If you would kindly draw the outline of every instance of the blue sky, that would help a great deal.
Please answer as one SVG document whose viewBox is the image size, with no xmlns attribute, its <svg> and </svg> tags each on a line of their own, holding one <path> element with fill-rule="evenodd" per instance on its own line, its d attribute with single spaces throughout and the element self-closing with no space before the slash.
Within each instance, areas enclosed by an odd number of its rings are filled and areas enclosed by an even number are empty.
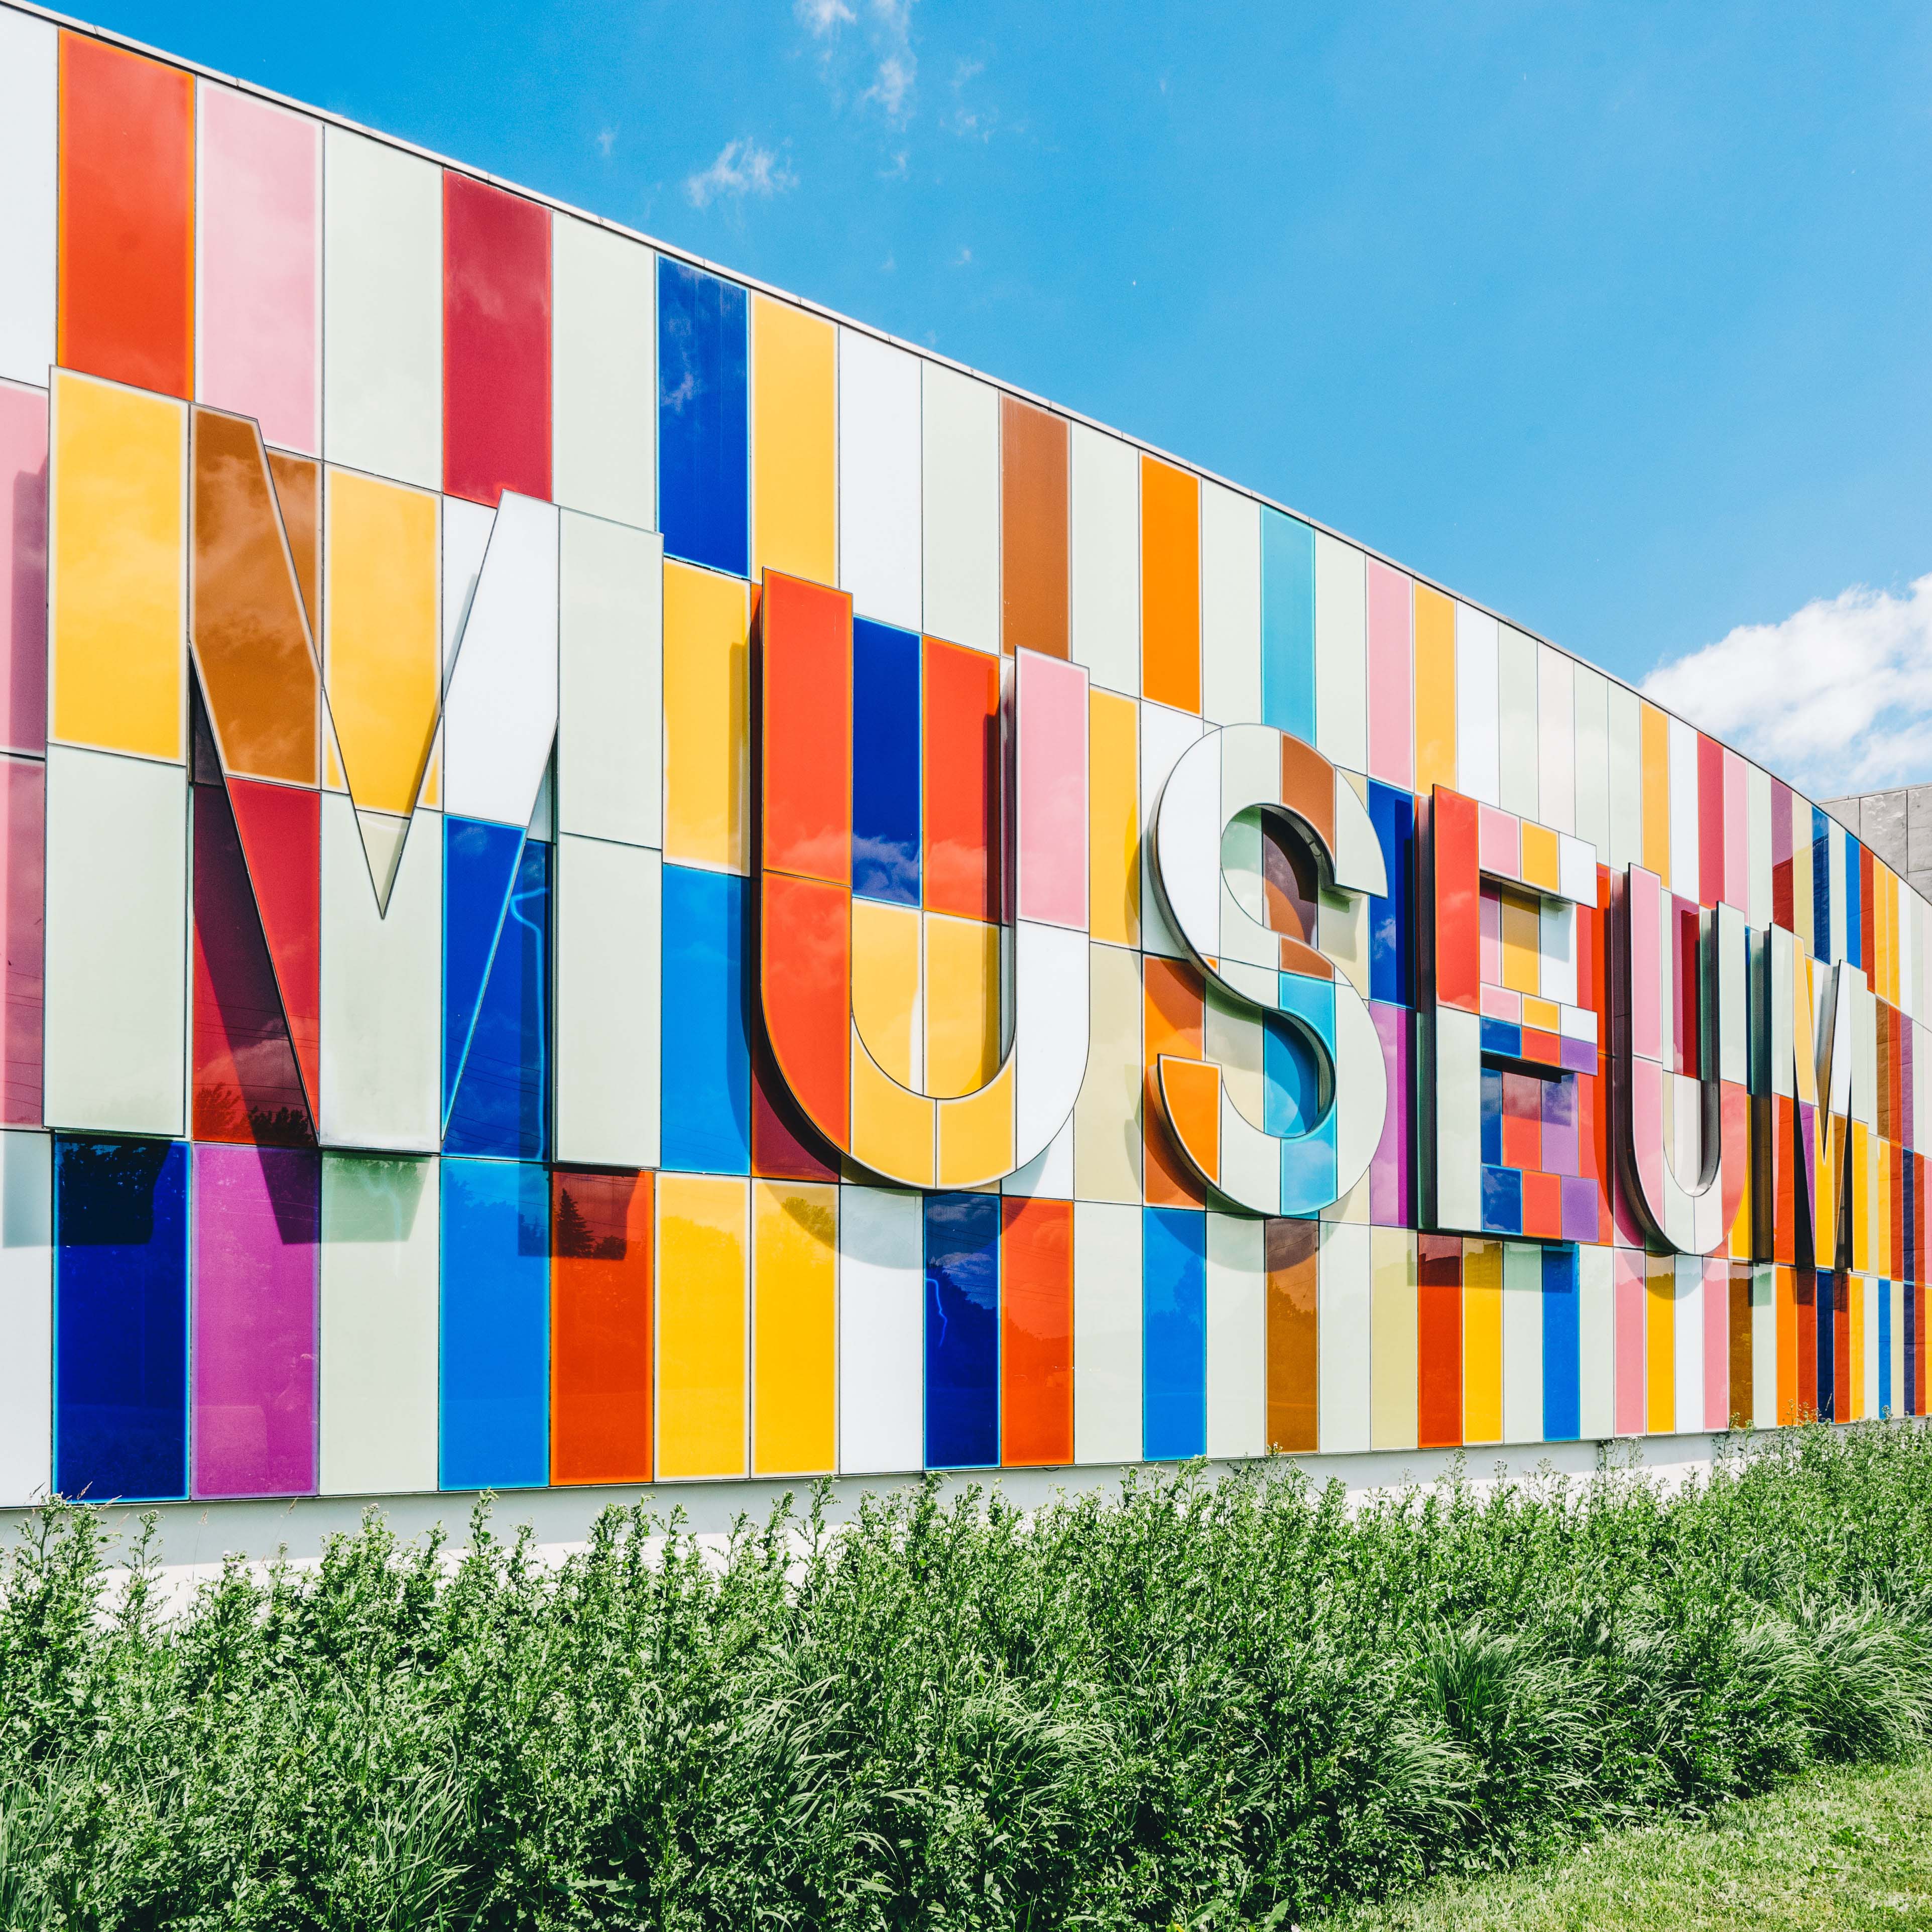
<svg viewBox="0 0 1932 1932">
<path fill-rule="evenodd" d="M 1460 6 L 939 4 L 937 0 L 580 0 L 269 9 L 200 0 L 119 0 L 90 17 L 605 214 L 917 340 L 1131 431 L 1318 517 L 1631 679 L 1713 645 L 1659 686 L 1716 730 L 1845 781 L 1847 716 L 1865 778 L 1932 775 L 1932 700 L 1912 676 L 1931 638 L 1932 502 L 1932 10 L 1915 5 L 1555 5 L 1474 0 Z M 1864 679 L 1826 733 L 1750 676 L 1768 650 L 1810 663 L 1843 645 Z"/>
</svg>

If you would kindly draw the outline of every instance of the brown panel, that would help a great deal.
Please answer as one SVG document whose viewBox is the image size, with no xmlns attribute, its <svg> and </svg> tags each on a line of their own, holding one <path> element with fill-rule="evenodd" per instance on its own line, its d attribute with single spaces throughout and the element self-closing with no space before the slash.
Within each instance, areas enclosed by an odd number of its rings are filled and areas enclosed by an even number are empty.
<svg viewBox="0 0 1932 1932">
<path fill-rule="evenodd" d="M 320 634 L 319 608 L 320 555 L 318 507 L 320 465 L 316 460 L 272 450 L 268 453 L 271 475 L 312 638 Z"/>
<path fill-rule="evenodd" d="M 1282 740 L 1281 799 L 1284 807 L 1301 818 L 1317 832 L 1325 849 L 1332 859 L 1334 846 L 1334 771 L 1329 761 L 1312 747 L 1284 733 Z"/>
<path fill-rule="evenodd" d="M 1733 1262 L 1730 1264 L 1730 1424 L 1733 1427 L 1748 1426 L 1754 1422 L 1754 1346 L 1751 1290 L 1753 1270 L 1749 1262 Z"/>
<path fill-rule="evenodd" d="M 1289 1452 L 1312 1453 L 1318 1448 L 1318 1245 L 1321 1223 L 1315 1220 L 1276 1217 L 1264 1222 L 1264 1256 L 1267 1273 L 1267 1430 L 1270 1448 Z"/>
<path fill-rule="evenodd" d="M 1003 395 L 1001 431 L 1002 645 L 1006 654 L 1023 647 L 1065 659 L 1068 654 L 1069 435 L 1064 418 Z"/>
</svg>

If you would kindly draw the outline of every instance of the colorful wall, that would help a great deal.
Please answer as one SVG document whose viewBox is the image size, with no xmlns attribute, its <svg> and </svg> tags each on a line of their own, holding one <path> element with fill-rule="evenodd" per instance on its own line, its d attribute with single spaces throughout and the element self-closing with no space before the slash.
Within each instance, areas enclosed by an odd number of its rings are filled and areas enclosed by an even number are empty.
<svg viewBox="0 0 1932 1932">
<path fill-rule="evenodd" d="M 935 358 L 416 152 L 20 10 L 0 12 L 0 903 L 5 964 L 0 1227 L 0 1504 L 56 1491 L 98 1498 L 368 1494 L 1582 1440 L 1924 1411 L 1927 904 L 1840 826 L 1772 776 L 1560 650 L 1300 518 Z"/>
</svg>

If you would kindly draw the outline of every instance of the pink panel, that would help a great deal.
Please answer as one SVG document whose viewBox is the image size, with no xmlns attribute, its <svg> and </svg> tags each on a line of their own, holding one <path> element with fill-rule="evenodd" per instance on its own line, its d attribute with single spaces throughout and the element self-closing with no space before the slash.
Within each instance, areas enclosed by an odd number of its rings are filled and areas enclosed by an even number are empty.
<svg viewBox="0 0 1932 1932">
<path fill-rule="evenodd" d="M 320 124 L 228 88 L 206 84 L 200 88 L 198 235 L 200 282 L 197 393 L 201 400 L 256 418 L 267 443 L 310 454 L 318 448 Z"/>
<path fill-rule="evenodd" d="M 1705 1428 L 1719 1431 L 1728 1427 L 1730 1419 L 1730 1286 L 1728 1262 L 1719 1257 L 1706 1260 L 1703 1271 Z"/>
<path fill-rule="evenodd" d="M 1084 930 L 1088 924 L 1088 676 L 1082 665 L 1022 651 L 1017 659 L 1018 916 Z"/>
<path fill-rule="evenodd" d="M 1661 904 L 1659 882 L 1655 876 L 1634 866 L 1629 869 L 1626 899 L 1629 953 L 1629 971 L 1632 1052 L 1645 1059 L 1660 1062 L 1663 1050 L 1660 992 Z"/>
<path fill-rule="evenodd" d="M 1615 1250 L 1615 1379 L 1614 1396 L 1616 1433 L 1640 1436 L 1646 1432 L 1645 1345 L 1646 1294 L 1642 1253 L 1621 1247 Z"/>
<path fill-rule="evenodd" d="M 0 748 L 38 753 L 45 748 L 48 450 L 48 403 L 44 391 L 0 382 Z"/>
<path fill-rule="evenodd" d="M 1725 839 L 1724 900 L 1741 911 L 1749 910 L 1749 858 L 1748 777 L 1746 763 L 1735 752 L 1726 748 L 1723 754 Z"/>
<path fill-rule="evenodd" d="M 1503 978 L 1501 910 L 1501 898 L 1493 889 L 1484 888 L 1479 898 L 1479 970 L 1484 989 L 1482 1011 L 1490 1011 L 1487 1002 L 1490 989 L 1498 988 Z M 1514 1018 L 1520 1017 L 1520 1007 L 1516 1013 L 1496 1013 L 1496 1017 Z"/>
<path fill-rule="evenodd" d="M 202 1143 L 195 1146 L 191 1366 L 193 1492 L 196 1496 L 301 1494 L 314 1491 L 316 1479 L 316 1351 L 320 1157 L 313 1151 Z"/>
<path fill-rule="evenodd" d="M 1660 1066 L 1653 1061 L 1634 1060 L 1630 1070 L 1630 1131 L 1636 1166 L 1652 1214 L 1660 1215 L 1665 1196 L 1664 1118 L 1665 1075 Z"/>
<path fill-rule="evenodd" d="M 1478 861 L 1480 870 L 1514 880 L 1520 878 L 1520 821 L 1515 815 L 1489 806 L 1478 806 Z"/>
<path fill-rule="evenodd" d="M 1369 765 L 1372 776 L 1407 788 L 1413 784 L 1413 697 L 1412 588 L 1408 577 L 1372 560 L 1367 565 L 1368 695 Z"/>
<path fill-rule="evenodd" d="M 0 1121 L 8 1126 L 38 1126 L 42 1120 L 44 840 L 44 765 L 35 760 L 10 757 L 0 760 L 0 916 L 4 922 L 4 1091 L 0 1096 Z"/>
</svg>

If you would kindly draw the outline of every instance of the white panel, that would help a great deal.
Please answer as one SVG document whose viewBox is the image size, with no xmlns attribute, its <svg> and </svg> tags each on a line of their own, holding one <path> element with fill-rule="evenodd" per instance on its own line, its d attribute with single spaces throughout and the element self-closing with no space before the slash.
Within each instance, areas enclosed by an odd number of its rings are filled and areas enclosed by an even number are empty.
<svg viewBox="0 0 1932 1932">
<path fill-rule="evenodd" d="M 57 33 L 51 22 L 0 8 L 0 376 L 45 388 L 56 355 L 57 152 Z"/>
<path fill-rule="evenodd" d="M 1606 687 L 1610 754 L 1610 818 L 1607 850 L 1600 855 L 1613 870 L 1621 872 L 1631 862 L 1640 862 L 1642 856 L 1642 795 L 1640 702 L 1634 690 L 1612 682 Z"/>
<path fill-rule="evenodd" d="M 1231 735 L 1223 730 L 1210 730 L 1188 746 L 1165 779 L 1159 795 L 1149 849 L 1149 878 L 1159 878 L 1161 914 L 1175 934 L 1202 957 L 1217 958 L 1223 950 L 1223 897 L 1219 861 L 1224 794 L 1222 749 Z M 1248 734 L 1232 734 L 1237 745 Z"/>
<path fill-rule="evenodd" d="M 1371 1376 L 1372 1294 L 1371 1231 L 1367 1226 L 1324 1222 L 1320 1229 L 1318 1333 L 1318 1440 L 1322 1453 L 1363 1451 L 1371 1447 L 1372 1380 Z"/>
<path fill-rule="evenodd" d="M 554 506 L 506 491 L 503 494 L 449 681 L 444 710 L 444 808 L 452 815 L 526 826 L 555 741 L 558 703 L 558 513 Z"/>
<path fill-rule="evenodd" d="M 322 1156 L 319 1382 L 320 1490 L 326 1495 L 432 1492 L 438 1484 L 439 1186 L 435 1159 L 350 1156 L 326 1153 Z"/>
<path fill-rule="evenodd" d="M 1266 1283 L 1264 1222 L 1211 1213 L 1207 1217 L 1206 1310 L 1206 1454 L 1216 1458 L 1255 1457 L 1266 1454 Z"/>
<path fill-rule="evenodd" d="M 1436 1166 L 1438 1226 L 1447 1228 L 1478 1228 L 1481 1226 L 1480 1197 L 1481 1153 L 1479 1128 L 1466 1117 L 1468 1109 L 1438 1106 Z M 1434 1088 L 1438 1094 L 1471 1096 L 1480 1091 L 1480 1020 L 1477 1015 L 1438 1006 L 1434 1018 L 1435 1054 Z"/>
<path fill-rule="evenodd" d="M 1358 772 L 1366 771 L 1366 560 L 1362 552 L 1319 531 L 1315 537 L 1316 746 L 1331 762 Z"/>
<path fill-rule="evenodd" d="M 1830 930 L 1829 945 L 1830 957 L 1835 961 L 1847 958 L 1846 927 L 1846 862 L 1848 835 L 1834 823 L 1828 826 L 1827 847 L 1829 888 Z M 1673 842 L 1677 827 L 1673 819 Z"/>
<path fill-rule="evenodd" d="M 597 1166 L 656 1168 L 659 1151 L 661 855 L 656 850 L 565 835 L 558 841 L 556 918 L 554 1087 L 556 1160 Z"/>
<path fill-rule="evenodd" d="M 1075 1203 L 1074 1346 L 1075 1458 L 1077 1463 L 1125 1462 L 1140 1460 L 1142 1445 L 1142 1210 L 1138 1206 L 1082 1201 Z"/>
<path fill-rule="evenodd" d="M 177 1136 L 184 1132 L 188 932 L 187 773 L 184 766 L 53 746 L 47 754 L 44 1118 L 52 1126 Z"/>
<path fill-rule="evenodd" d="M 1338 982 L 1335 996 L 1337 1074 L 1336 1109 L 1336 1156 L 1339 1190 L 1345 1192 L 1366 1173 L 1382 1138 L 1388 1106 L 1386 1065 L 1378 1036 L 1366 1006 L 1359 998 L 1352 998 Z"/>
<path fill-rule="evenodd" d="M 1753 1268 L 1750 1292 L 1752 1311 L 1752 1398 L 1754 1426 L 1760 1429 L 1775 1426 L 1778 1420 L 1778 1340 L 1774 1266 L 1764 1265 Z"/>
<path fill-rule="evenodd" d="M 0 1134 L 0 1336 L 5 1338 L 0 1350 L 0 1505 L 22 1505 L 47 1496 L 52 1480 L 52 1216 L 51 1136 L 10 1130 Z M 0 50 L 5 48 L 5 23 L 14 16 L 0 13 Z"/>
<path fill-rule="evenodd" d="M 495 520 L 495 512 L 488 506 L 452 496 L 442 498 L 441 602 L 441 665 L 443 684 L 447 686 L 471 608 Z"/>
<path fill-rule="evenodd" d="M 989 652 L 1000 650 L 999 437 L 998 392 L 990 386 L 936 364 L 922 364 L 922 490 L 924 629 L 932 634 Z"/>
<path fill-rule="evenodd" d="M 1460 603 L 1456 606 L 1458 790 L 1493 806 L 1500 802 L 1497 624 L 1494 618 Z"/>
<path fill-rule="evenodd" d="M 1074 1123 L 1070 1115 L 1045 1149 L 1002 1181 L 1001 1192 L 1014 1197 L 1071 1200 L 1075 1192 Z"/>
<path fill-rule="evenodd" d="M 854 330 L 839 329 L 838 402 L 839 586 L 852 595 L 856 615 L 917 631 L 923 621 L 921 522 L 921 365 L 918 358 Z"/>
<path fill-rule="evenodd" d="M 1692 899 L 1698 896 L 1700 868 L 1698 735 L 1694 728 L 1673 716 L 1668 720 L 1668 757 L 1670 786 L 1670 860 L 1672 892 Z"/>
<path fill-rule="evenodd" d="M 662 541 L 657 535 L 586 517 L 567 514 L 562 520 L 560 544 L 560 691 L 557 752 L 559 826 L 563 831 L 653 848 L 662 844 Z"/>
<path fill-rule="evenodd" d="M 1674 1367 L 1675 1426 L 1678 1432 L 1696 1432 L 1704 1427 L 1704 1261 L 1701 1256 L 1679 1254 L 1675 1258 L 1674 1304 Z"/>
<path fill-rule="evenodd" d="M 553 218 L 553 496 L 558 504 L 646 529 L 656 525 L 656 272 L 652 250 L 610 230 L 559 214 Z"/>
<path fill-rule="evenodd" d="M 1202 710 L 1206 718 L 1222 724 L 1262 722 L 1260 505 L 1253 500 L 1212 483 L 1201 485 Z"/>
<path fill-rule="evenodd" d="M 1882 1285 L 1875 1276 L 1854 1277 L 1855 1288 L 1862 1290 L 1864 1298 L 1863 1330 L 1863 1402 L 1862 1414 L 1867 1418 L 1876 1418 L 1880 1413 L 1880 1376 L 1879 1298 L 1882 1292 L 1889 1297 L 1889 1283 Z"/>
<path fill-rule="evenodd" d="M 1539 924 L 1539 977 L 1541 998 L 1573 1006 L 1579 1000 L 1576 944 L 1577 908 L 1569 901 L 1545 896 L 1541 898 Z"/>
<path fill-rule="evenodd" d="M 1070 583 L 1070 657 L 1088 668 L 1094 685 L 1132 696 L 1139 692 L 1139 554 L 1138 464 L 1130 446 L 1077 423 L 1071 427 Z"/>
<path fill-rule="evenodd" d="M 1029 1163 L 1052 1142 L 1070 1119 L 1083 1082 L 1089 1042 L 1089 943 L 1085 932 L 1022 920 L 1015 928 L 1016 1147 L 1019 1165 Z"/>
<path fill-rule="evenodd" d="M 441 814 L 419 809 L 412 818 L 386 915 L 379 915 L 356 817 L 346 796 L 326 793 L 322 800 L 321 1138 L 326 1145 L 433 1153 L 440 1145 L 440 1108 L 442 826 Z"/>
<path fill-rule="evenodd" d="M 1539 1442 L 1544 1439 L 1542 1252 L 1539 1246 L 1513 1242 L 1502 1244 L 1502 1396 L 1504 1442 L 1514 1444 Z"/>
<path fill-rule="evenodd" d="M 324 200 L 324 448 L 328 460 L 435 490 L 442 484 L 442 246 L 441 170 L 433 163 L 332 125 L 326 129 Z"/>
<path fill-rule="evenodd" d="M 1610 1247 L 1584 1244 L 1578 1248 L 1580 1436 L 1584 1441 L 1609 1439 L 1615 1435 L 1614 1367 L 1614 1255 Z"/>
<path fill-rule="evenodd" d="M 1139 752 L 1142 821 L 1142 946 L 1143 951 L 1179 958 L 1185 956 L 1186 949 L 1163 914 L 1154 883 L 1153 848 L 1154 814 L 1168 776 L 1187 747 L 1200 736 L 1203 728 L 1198 718 L 1144 700 L 1140 706 Z"/>
<path fill-rule="evenodd" d="M 1503 808 L 1531 819 L 1539 819 L 1540 708 L 1538 698 L 1538 646 L 1534 639 L 1507 625 L 1498 625 L 1497 637 L 1498 662 L 1499 802 Z"/>
<path fill-rule="evenodd" d="M 1603 675 L 1587 665 L 1574 663 L 1575 748 L 1574 832 L 1602 853 L 1608 850 L 1610 794 L 1607 684 Z"/>
<path fill-rule="evenodd" d="M 1539 814 L 1541 824 L 1561 832 L 1574 832 L 1576 764 L 1574 664 L 1566 655 L 1544 645 L 1539 646 L 1538 668 Z"/>
<path fill-rule="evenodd" d="M 838 1468 L 842 1474 L 916 1471 L 923 1463 L 923 1210 L 921 1196 L 868 1186 L 842 1188 L 838 1221 Z"/>
</svg>

